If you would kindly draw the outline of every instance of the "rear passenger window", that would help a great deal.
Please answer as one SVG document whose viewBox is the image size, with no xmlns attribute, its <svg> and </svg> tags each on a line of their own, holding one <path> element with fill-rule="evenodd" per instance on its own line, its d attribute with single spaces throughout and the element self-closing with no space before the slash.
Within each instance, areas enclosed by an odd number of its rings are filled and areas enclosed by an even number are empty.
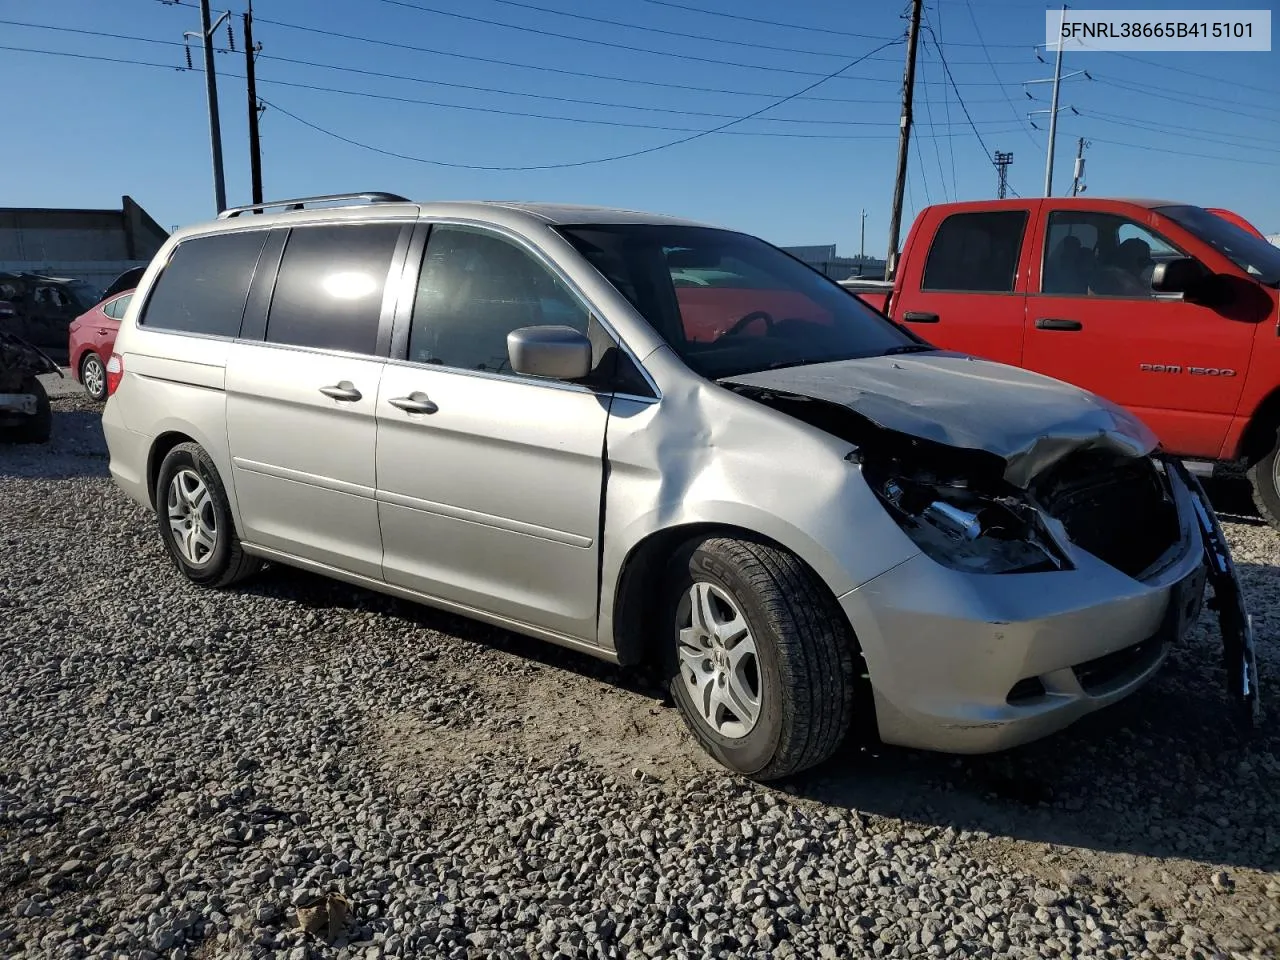
<svg viewBox="0 0 1280 960">
<path fill-rule="evenodd" d="M 926 261 L 922 289 L 936 291 L 1006 293 L 1013 291 L 1024 232 L 1028 216 L 1027 211 L 1006 211 L 954 214 L 946 218 L 938 229 Z"/>
<path fill-rule="evenodd" d="M 265 230 L 212 235 L 185 240 L 177 246 L 159 278 L 139 320 L 140 324 L 152 328 L 226 337 L 238 337 L 250 283 L 267 236 Z"/>
<path fill-rule="evenodd" d="M 345 224 L 295 227 L 288 237 L 270 306 L 265 337 L 267 342 L 368 354 L 375 354 L 382 300 L 396 245 L 402 228 L 400 224 Z"/>
<path fill-rule="evenodd" d="M 112 301 L 103 308 L 104 315 L 114 319 L 122 319 L 132 298 L 132 295 L 126 295 Z"/>
</svg>

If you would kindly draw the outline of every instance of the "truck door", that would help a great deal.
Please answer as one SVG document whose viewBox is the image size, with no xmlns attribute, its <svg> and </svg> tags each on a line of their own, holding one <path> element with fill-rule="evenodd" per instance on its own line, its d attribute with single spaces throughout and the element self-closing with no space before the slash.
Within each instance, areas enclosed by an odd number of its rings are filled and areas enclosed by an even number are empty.
<svg viewBox="0 0 1280 960">
<path fill-rule="evenodd" d="M 1169 451 L 1186 456 L 1216 457 L 1240 398 L 1255 333 L 1254 325 L 1227 318 L 1211 307 L 1185 302 L 1179 294 L 1155 294 L 1149 284 L 1156 262 L 1190 255 L 1153 228 L 1142 211 L 1136 209 L 1133 216 L 1076 205 L 1058 210 L 1046 205 L 1041 230 L 1045 233 L 1044 255 L 1033 278 L 1028 302 L 1024 366 L 1083 387 L 1131 409 L 1154 430 Z"/>
<path fill-rule="evenodd" d="M 945 215 L 932 232 L 929 223 L 920 224 L 922 235 L 913 241 L 903 259 L 903 274 L 893 309 L 893 318 L 937 346 L 1015 365 L 1021 363 L 1026 270 L 1021 268 L 1030 213 L 1026 205 L 1006 208 L 994 204 Z"/>
</svg>

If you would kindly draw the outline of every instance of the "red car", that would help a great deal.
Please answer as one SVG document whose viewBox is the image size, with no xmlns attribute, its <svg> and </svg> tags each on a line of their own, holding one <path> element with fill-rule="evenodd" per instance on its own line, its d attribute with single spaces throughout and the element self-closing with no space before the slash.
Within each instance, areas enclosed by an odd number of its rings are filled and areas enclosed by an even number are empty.
<svg viewBox="0 0 1280 960">
<path fill-rule="evenodd" d="M 129 290 L 104 300 L 75 319 L 69 326 L 69 343 L 68 362 L 73 375 L 84 387 L 87 394 L 96 401 L 104 401 L 107 396 L 107 382 L 106 365 L 111 355 L 121 319 L 132 298 L 133 290 Z"/>
</svg>

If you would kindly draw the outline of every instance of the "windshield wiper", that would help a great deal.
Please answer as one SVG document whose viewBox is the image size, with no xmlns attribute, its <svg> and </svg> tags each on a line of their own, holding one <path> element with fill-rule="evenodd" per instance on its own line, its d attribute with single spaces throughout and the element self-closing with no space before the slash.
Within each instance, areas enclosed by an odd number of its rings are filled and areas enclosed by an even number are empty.
<svg viewBox="0 0 1280 960">
<path fill-rule="evenodd" d="M 937 351 L 939 348 L 935 346 L 926 344 L 906 344 L 890 348 L 883 352 L 882 356 L 888 356 L 912 353 Z"/>
</svg>

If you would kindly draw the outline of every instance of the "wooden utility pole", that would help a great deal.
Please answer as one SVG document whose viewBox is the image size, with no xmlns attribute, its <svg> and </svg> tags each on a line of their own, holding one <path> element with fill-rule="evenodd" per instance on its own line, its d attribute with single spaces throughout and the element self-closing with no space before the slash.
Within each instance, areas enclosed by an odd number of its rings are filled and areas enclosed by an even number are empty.
<svg viewBox="0 0 1280 960">
<path fill-rule="evenodd" d="M 225 187 L 219 113 L 215 73 L 213 37 L 214 31 L 229 15 L 224 13 L 215 24 L 211 22 L 210 0 L 201 0 L 200 4 L 203 50 L 212 155 L 216 210 L 219 214 L 226 209 Z"/>
<path fill-rule="evenodd" d="M 259 129 L 259 104 L 256 91 L 255 62 L 257 51 L 254 44 L 252 30 L 252 3 L 250 2 L 243 17 L 246 65 L 248 108 L 248 127 L 251 173 L 252 204 L 263 204 Z"/>
<path fill-rule="evenodd" d="M 896 270 L 901 224 L 901 218 L 908 164 L 910 131 L 912 120 L 912 107 L 918 35 L 922 12 L 923 0 L 913 0 L 908 39 L 907 57 L 904 78 L 899 148 L 886 263 L 885 279 L 892 279 Z"/>
</svg>

